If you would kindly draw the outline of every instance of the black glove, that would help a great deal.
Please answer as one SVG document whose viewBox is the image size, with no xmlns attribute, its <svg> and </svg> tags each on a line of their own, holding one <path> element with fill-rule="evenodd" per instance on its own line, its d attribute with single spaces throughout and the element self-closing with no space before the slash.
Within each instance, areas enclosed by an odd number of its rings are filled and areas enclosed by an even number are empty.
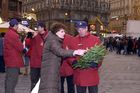
<svg viewBox="0 0 140 93">
<path fill-rule="evenodd" d="M 98 68 L 98 64 L 94 62 L 93 61 L 90 65 L 91 68 Z"/>
<path fill-rule="evenodd" d="M 72 63 L 72 65 L 76 64 L 77 62 L 77 60 L 74 60 Z"/>
<path fill-rule="evenodd" d="M 28 52 L 28 48 L 24 48 L 23 51 L 24 54 Z"/>
</svg>

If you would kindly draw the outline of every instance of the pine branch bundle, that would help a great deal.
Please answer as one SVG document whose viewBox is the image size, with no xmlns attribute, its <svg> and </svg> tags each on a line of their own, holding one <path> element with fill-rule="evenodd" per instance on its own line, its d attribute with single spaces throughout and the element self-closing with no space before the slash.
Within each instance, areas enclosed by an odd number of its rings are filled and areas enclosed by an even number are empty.
<svg viewBox="0 0 140 93">
<path fill-rule="evenodd" d="M 78 60 L 76 64 L 73 65 L 73 67 L 74 69 L 79 68 L 83 69 L 87 68 L 91 67 L 90 66 L 93 62 L 99 64 L 100 62 L 100 60 L 102 60 L 106 53 L 106 51 L 105 47 L 101 44 L 100 45 L 96 45 L 90 49 L 89 49 L 87 53 Z"/>
</svg>

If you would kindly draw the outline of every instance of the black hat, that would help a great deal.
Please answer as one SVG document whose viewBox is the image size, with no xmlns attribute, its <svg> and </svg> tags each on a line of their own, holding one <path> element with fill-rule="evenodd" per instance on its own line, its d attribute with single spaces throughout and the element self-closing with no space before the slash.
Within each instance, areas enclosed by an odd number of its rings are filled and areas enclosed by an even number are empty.
<svg viewBox="0 0 140 93">
<path fill-rule="evenodd" d="M 46 26 L 44 22 L 40 21 L 37 23 L 38 28 L 39 26 L 42 27 L 46 28 Z"/>
</svg>

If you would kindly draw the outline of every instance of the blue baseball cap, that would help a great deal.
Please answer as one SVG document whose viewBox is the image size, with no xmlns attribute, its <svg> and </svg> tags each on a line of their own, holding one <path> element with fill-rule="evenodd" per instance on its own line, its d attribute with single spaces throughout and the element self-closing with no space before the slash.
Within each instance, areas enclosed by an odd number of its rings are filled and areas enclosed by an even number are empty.
<svg viewBox="0 0 140 93">
<path fill-rule="evenodd" d="M 10 26 L 18 25 L 20 23 L 15 19 L 11 19 L 9 23 Z"/>
<path fill-rule="evenodd" d="M 87 22 L 83 21 L 78 21 L 80 22 L 76 22 L 75 26 L 78 28 L 86 28 L 88 26 Z"/>
</svg>

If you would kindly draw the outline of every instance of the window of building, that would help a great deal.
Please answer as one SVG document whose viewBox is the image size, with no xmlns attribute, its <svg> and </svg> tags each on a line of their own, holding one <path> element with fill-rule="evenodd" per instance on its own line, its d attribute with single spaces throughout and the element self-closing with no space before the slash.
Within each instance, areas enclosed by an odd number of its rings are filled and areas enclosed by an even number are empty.
<svg viewBox="0 0 140 93">
<path fill-rule="evenodd" d="M 83 5 L 84 9 L 87 9 L 88 7 L 88 2 L 89 1 L 85 0 L 83 1 Z"/>
<path fill-rule="evenodd" d="M 0 9 L 2 9 L 2 0 L 0 0 Z"/>
<path fill-rule="evenodd" d="M 49 0 L 46 0 L 46 6 L 50 5 L 49 4 Z"/>
<path fill-rule="evenodd" d="M 19 6 L 22 6 L 22 2 L 20 1 L 18 2 Z M 22 7 L 19 7 L 19 11 L 21 12 L 22 11 Z"/>
<path fill-rule="evenodd" d="M 43 9 L 44 7 L 44 2 L 41 3 L 42 7 Z"/>
<path fill-rule="evenodd" d="M 75 3 L 76 7 L 80 7 L 80 0 L 75 0 Z"/>
<path fill-rule="evenodd" d="M 41 8 L 41 4 L 39 2 L 38 7 L 39 11 Z"/>
<path fill-rule="evenodd" d="M 16 0 L 9 0 L 9 5 L 8 6 L 10 11 L 17 11 L 18 7 L 18 1 Z"/>
</svg>

